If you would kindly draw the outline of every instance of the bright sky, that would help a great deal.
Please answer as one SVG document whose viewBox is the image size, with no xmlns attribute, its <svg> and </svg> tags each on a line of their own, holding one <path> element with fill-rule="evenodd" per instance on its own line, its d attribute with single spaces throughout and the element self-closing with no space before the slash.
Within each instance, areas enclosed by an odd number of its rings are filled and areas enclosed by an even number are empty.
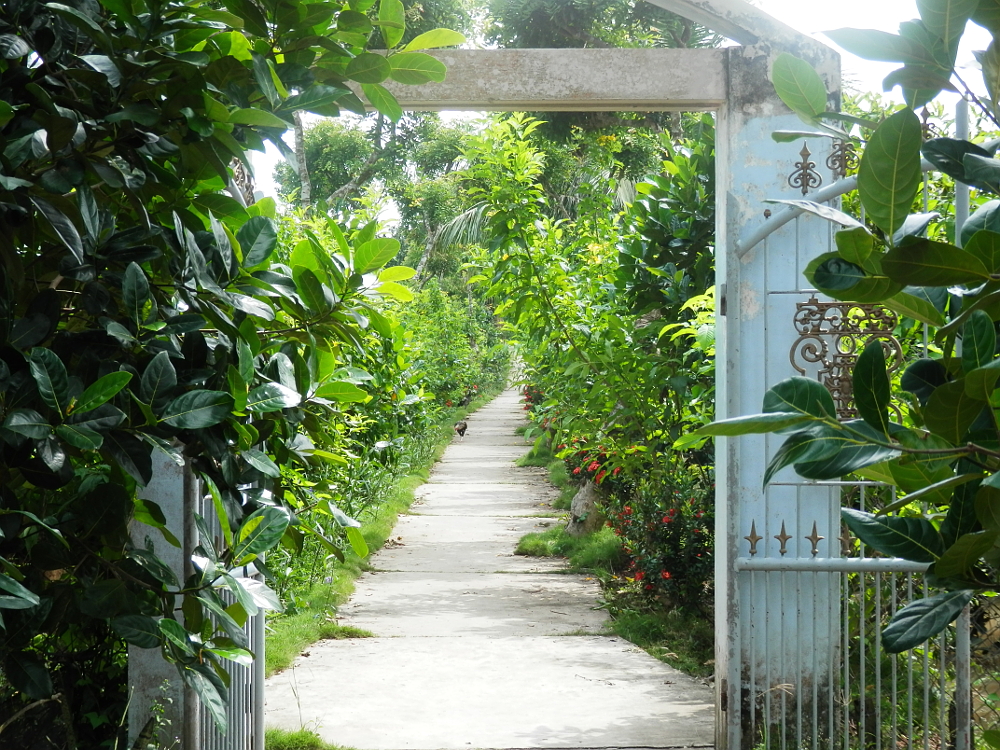
<svg viewBox="0 0 1000 750">
<path fill-rule="evenodd" d="M 813 35 L 825 44 L 836 46 L 819 32 L 841 28 L 868 28 L 897 33 L 900 21 L 919 18 L 915 0 L 839 0 L 820 2 L 813 0 L 752 0 L 753 3 L 772 16 L 804 33 Z M 889 72 L 900 66 L 889 63 L 878 63 L 862 60 L 841 50 L 844 80 L 856 81 L 864 90 L 882 91 L 881 81 Z M 973 63 L 971 49 L 985 49 L 990 40 L 988 33 L 973 24 L 969 24 L 958 60 L 959 68 Z M 971 72 L 962 78 L 975 90 L 982 90 L 981 75 Z"/>
</svg>

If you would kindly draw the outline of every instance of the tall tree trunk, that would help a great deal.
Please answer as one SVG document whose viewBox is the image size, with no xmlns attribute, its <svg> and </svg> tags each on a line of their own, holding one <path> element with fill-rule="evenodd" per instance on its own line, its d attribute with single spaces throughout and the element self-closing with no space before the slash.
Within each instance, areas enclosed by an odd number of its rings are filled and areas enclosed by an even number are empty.
<svg viewBox="0 0 1000 750">
<path fill-rule="evenodd" d="M 294 149 L 297 162 L 300 185 L 299 198 L 299 204 L 304 207 L 310 205 L 312 188 L 306 159 L 302 111 L 297 109 L 294 113 Z"/>
</svg>

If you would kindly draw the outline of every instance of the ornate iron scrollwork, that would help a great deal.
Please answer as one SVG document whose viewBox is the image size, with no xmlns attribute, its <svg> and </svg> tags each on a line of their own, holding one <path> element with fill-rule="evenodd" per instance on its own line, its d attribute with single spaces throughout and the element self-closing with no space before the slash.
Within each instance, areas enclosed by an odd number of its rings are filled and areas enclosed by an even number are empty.
<svg viewBox="0 0 1000 750">
<path fill-rule="evenodd" d="M 871 341 L 878 340 L 884 346 L 888 372 L 893 373 L 902 363 L 902 350 L 893 333 L 898 321 L 895 314 L 882 306 L 844 302 L 820 302 L 813 296 L 808 302 L 797 303 L 794 324 L 799 336 L 791 348 L 790 359 L 792 366 L 803 376 L 816 378 L 831 392 L 840 418 L 849 418 L 858 416 L 853 404 L 852 370 L 859 354 Z"/>
<path fill-rule="evenodd" d="M 835 174 L 842 178 L 846 177 L 849 171 L 853 171 L 857 169 L 859 165 L 859 158 L 854 145 L 852 141 L 836 140 L 833 145 L 832 151 L 826 160 L 826 166 Z"/>
<path fill-rule="evenodd" d="M 255 201 L 255 188 L 253 176 L 246 168 L 241 160 L 235 158 L 230 161 L 230 167 L 233 173 L 233 183 L 241 193 L 246 205 L 252 205 Z"/>
<path fill-rule="evenodd" d="M 808 148 L 807 144 L 804 142 L 802 151 L 800 153 L 802 160 L 795 163 L 795 169 L 789 177 L 788 182 L 791 187 L 801 189 L 802 194 L 806 195 L 810 189 L 817 188 L 823 183 L 822 176 L 815 170 L 816 164 L 810 160 L 811 153 Z"/>
</svg>

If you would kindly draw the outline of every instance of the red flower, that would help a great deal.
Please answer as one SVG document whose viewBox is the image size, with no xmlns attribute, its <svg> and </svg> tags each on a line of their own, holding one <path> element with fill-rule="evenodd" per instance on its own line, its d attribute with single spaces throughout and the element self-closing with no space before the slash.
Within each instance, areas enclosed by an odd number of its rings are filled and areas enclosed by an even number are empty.
<svg viewBox="0 0 1000 750">
<path fill-rule="evenodd" d="M 588 471 L 592 471 L 591 472 L 595 471 L 599 468 L 599 464 L 597 461 L 593 461 L 588 467 Z"/>
<path fill-rule="evenodd" d="M 581 467 L 576 467 L 573 471 L 573 473 L 574 475 L 578 475 L 581 471 Z"/>
<path fill-rule="evenodd" d="M 606 473 L 605 471 L 602 471 L 598 473 L 598 474 L 595 481 L 599 483 L 605 477 Z"/>
<path fill-rule="evenodd" d="M 670 523 L 673 519 L 669 516 L 664 516 L 662 520 L 663 523 Z"/>
<path fill-rule="evenodd" d="M 643 580 L 644 576 L 644 571 L 640 570 L 635 573 L 634 580 L 639 581 Z"/>
<path fill-rule="evenodd" d="M 647 590 L 651 590 L 655 587 L 651 584 L 646 584 L 644 588 Z"/>
<path fill-rule="evenodd" d="M 627 505 L 623 508 L 623 512 L 627 515 L 631 515 L 632 511 L 631 507 Z"/>
<path fill-rule="evenodd" d="M 662 571 L 661 572 L 661 578 L 665 580 L 670 579 L 671 575 L 669 571 L 664 570 Z"/>
<path fill-rule="evenodd" d="M 474 385 L 472 386 L 473 390 L 478 390 L 478 386 L 476 385 Z"/>
<path fill-rule="evenodd" d="M 617 476 L 621 470 L 622 467 L 619 466 L 614 469 L 612 473 L 614 475 L 612 476 Z"/>
<path fill-rule="evenodd" d="M 453 405 L 451 400 L 447 400 L 446 402 L 446 406 L 450 407 Z"/>
</svg>

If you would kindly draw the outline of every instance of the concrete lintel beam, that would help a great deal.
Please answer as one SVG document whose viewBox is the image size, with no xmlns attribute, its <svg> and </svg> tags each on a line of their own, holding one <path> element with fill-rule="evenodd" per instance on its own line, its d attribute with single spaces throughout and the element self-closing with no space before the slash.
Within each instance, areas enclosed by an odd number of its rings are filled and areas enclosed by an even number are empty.
<svg viewBox="0 0 1000 750">
<path fill-rule="evenodd" d="M 453 110 L 497 111 L 702 111 L 719 109 L 726 99 L 725 53 L 720 49 L 511 49 L 465 50 L 437 50 L 431 53 L 449 67 L 445 82 L 411 86 L 386 83 L 405 110 L 428 111 Z"/>
<path fill-rule="evenodd" d="M 646 0 L 651 3 L 696 22 L 743 45 L 754 45 L 766 41 L 774 50 L 799 52 L 804 47 L 810 47 L 820 60 L 833 53 L 832 49 L 785 24 L 743 0 Z"/>
</svg>

